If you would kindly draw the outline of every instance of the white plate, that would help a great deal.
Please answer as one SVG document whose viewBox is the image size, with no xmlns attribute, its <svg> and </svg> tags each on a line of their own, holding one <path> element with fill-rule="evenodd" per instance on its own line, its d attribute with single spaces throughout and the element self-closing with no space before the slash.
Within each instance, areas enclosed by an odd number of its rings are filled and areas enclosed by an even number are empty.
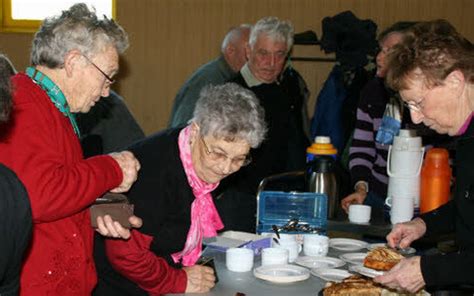
<svg viewBox="0 0 474 296">
<path fill-rule="evenodd" d="M 301 256 L 297 258 L 296 257 L 295 263 L 308 268 L 336 268 L 345 265 L 345 262 L 339 259 L 330 257 L 325 257 L 305 256 Z"/>
<path fill-rule="evenodd" d="M 346 262 L 357 265 L 363 265 L 363 262 L 365 258 L 367 255 L 367 253 L 347 253 L 339 256 L 340 259 Z"/>
<path fill-rule="evenodd" d="M 287 265 L 274 265 L 264 266 L 258 267 L 254 269 L 254 276 L 260 279 L 276 283 L 289 283 L 306 280 L 310 277 L 310 273 L 308 269 L 299 266 L 286 264 Z"/>
<path fill-rule="evenodd" d="M 329 246 L 337 250 L 344 251 L 355 251 L 360 250 L 366 248 L 368 244 L 366 242 L 359 240 L 352 239 L 338 238 L 334 238 L 329 240 Z"/>
<path fill-rule="evenodd" d="M 352 275 L 352 274 L 345 270 L 328 268 L 319 268 L 315 269 L 311 269 L 311 274 L 320 278 L 326 281 L 339 282 Z"/>
<path fill-rule="evenodd" d="M 372 250 L 379 247 L 385 247 L 388 245 L 385 243 L 371 243 L 373 244 L 368 244 L 367 248 L 368 250 Z"/>
<path fill-rule="evenodd" d="M 351 271 L 356 272 L 360 274 L 368 277 L 373 278 L 376 276 L 382 275 L 385 273 L 382 271 L 378 271 L 373 269 L 358 265 L 353 265 L 349 267 L 350 272 Z"/>
<path fill-rule="evenodd" d="M 406 247 L 408 248 L 401 249 L 397 249 L 397 253 L 398 251 L 400 254 L 405 256 L 415 254 L 417 250 L 411 247 Z M 372 243 L 374 244 L 369 244 L 367 247 L 368 250 L 372 250 L 378 247 L 387 247 L 387 244 L 385 243 Z"/>
</svg>

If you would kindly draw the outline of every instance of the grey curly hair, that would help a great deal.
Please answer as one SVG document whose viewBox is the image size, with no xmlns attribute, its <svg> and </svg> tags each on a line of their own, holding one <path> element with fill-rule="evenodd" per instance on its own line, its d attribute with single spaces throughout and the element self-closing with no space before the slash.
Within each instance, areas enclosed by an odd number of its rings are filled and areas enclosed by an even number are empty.
<svg viewBox="0 0 474 296">
<path fill-rule="evenodd" d="M 288 21 L 284 21 L 280 20 L 276 17 L 266 17 L 259 20 L 252 28 L 249 38 L 249 43 L 251 48 L 253 49 L 259 35 L 264 34 L 274 40 L 279 41 L 286 42 L 287 46 L 287 51 L 291 51 L 290 50 L 293 44 L 294 29 L 292 24 Z"/>
<path fill-rule="evenodd" d="M 41 26 L 35 35 L 32 43 L 31 62 L 33 66 L 42 65 L 52 68 L 59 68 L 63 66 L 65 55 L 70 51 L 75 49 L 89 57 L 103 50 L 105 46 L 113 45 L 118 53 L 122 54 L 128 46 L 128 37 L 124 29 L 113 20 L 106 17 L 99 19 L 94 10 L 90 10 L 85 3 L 79 3 L 72 6 L 67 10 L 63 11 L 61 15 L 47 18 L 43 22 Z"/>
<path fill-rule="evenodd" d="M 241 139 L 247 141 L 252 148 L 258 147 L 264 139 L 267 129 L 264 115 L 264 111 L 255 95 L 250 91 L 234 83 L 221 84 L 223 85 L 209 86 L 203 89 L 197 102 L 191 121 L 197 124 L 200 128 L 200 132 L 202 136 L 210 135 L 230 141 Z"/>
</svg>

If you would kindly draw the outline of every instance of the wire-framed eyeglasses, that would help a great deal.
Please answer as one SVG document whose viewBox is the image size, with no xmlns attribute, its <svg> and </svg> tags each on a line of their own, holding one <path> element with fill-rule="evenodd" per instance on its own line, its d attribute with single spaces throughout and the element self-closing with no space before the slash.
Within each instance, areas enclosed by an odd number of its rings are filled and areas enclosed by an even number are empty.
<svg viewBox="0 0 474 296">
<path fill-rule="evenodd" d="M 211 160 L 217 162 L 223 162 L 229 159 L 231 160 L 231 164 L 235 167 L 241 167 L 246 166 L 251 163 L 252 159 L 250 154 L 247 154 L 245 157 L 229 158 L 226 154 L 210 150 L 209 147 L 202 136 L 200 136 L 200 138 L 204 146 L 205 150 L 206 153 Z"/>
<path fill-rule="evenodd" d="M 109 85 L 115 83 L 115 80 L 113 79 L 108 75 L 98 66 L 93 62 L 85 55 L 83 55 L 84 58 L 100 72 L 107 80 Z"/>
<path fill-rule="evenodd" d="M 422 111 L 424 107 L 424 99 L 419 100 L 421 101 L 416 102 L 412 101 L 408 103 L 409 102 L 403 102 L 404 106 L 406 106 L 409 110 L 417 112 L 422 112 Z"/>
</svg>

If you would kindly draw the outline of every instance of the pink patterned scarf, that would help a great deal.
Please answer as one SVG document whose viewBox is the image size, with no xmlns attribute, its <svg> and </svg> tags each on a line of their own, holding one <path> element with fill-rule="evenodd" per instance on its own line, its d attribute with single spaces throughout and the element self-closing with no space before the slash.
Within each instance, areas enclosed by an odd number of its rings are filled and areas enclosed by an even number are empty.
<svg viewBox="0 0 474 296">
<path fill-rule="evenodd" d="M 212 237 L 217 235 L 216 231 L 223 228 L 223 224 L 215 207 L 210 193 L 220 184 L 218 183 L 210 184 L 203 181 L 197 176 L 192 163 L 190 140 L 191 125 L 189 125 L 181 131 L 179 135 L 178 142 L 180 154 L 180 158 L 184 168 L 187 177 L 188 183 L 191 187 L 195 198 L 191 206 L 191 224 L 183 250 L 172 255 L 173 260 L 178 263 L 181 258 L 183 266 L 193 266 L 201 255 L 202 247 L 202 241 L 203 237 Z"/>
</svg>

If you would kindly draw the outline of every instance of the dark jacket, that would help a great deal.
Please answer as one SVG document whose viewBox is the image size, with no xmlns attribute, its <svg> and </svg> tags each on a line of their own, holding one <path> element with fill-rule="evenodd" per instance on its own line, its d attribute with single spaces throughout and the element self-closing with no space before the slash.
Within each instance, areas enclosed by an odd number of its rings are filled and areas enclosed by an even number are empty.
<svg viewBox="0 0 474 296">
<path fill-rule="evenodd" d="M 456 242 L 460 249 L 459 252 L 421 257 L 421 268 L 424 279 L 428 287 L 448 286 L 457 287 L 464 284 L 474 286 L 474 277 L 472 272 L 474 264 L 474 153 L 474 123 L 472 120 L 465 134 L 458 141 L 456 152 L 456 161 L 457 177 L 453 199 L 443 206 L 435 210 L 421 216 L 427 226 L 427 231 L 426 235 L 444 233 L 455 232 Z"/>
<path fill-rule="evenodd" d="M 157 255 L 167 259 L 169 263 L 173 262 L 169 255 L 183 249 L 191 222 L 191 205 L 195 198 L 189 185 L 179 155 L 178 138 L 181 128 L 163 131 L 149 137 L 130 147 L 130 150 L 140 162 L 141 166 L 137 180 L 127 194 L 130 200 L 135 206 L 135 214 L 146 222 L 140 230 L 143 233 L 154 237 L 151 248 Z"/>
<path fill-rule="evenodd" d="M 176 128 L 163 131 L 150 136 L 138 142 L 129 148 L 141 165 L 137 180 L 127 194 L 130 200 L 135 205 L 134 214 L 143 219 L 144 223 L 139 232 L 153 237 L 150 249 L 154 254 L 167 260 L 169 264 L 175 267 L 180 267 L 171 259 L 171 254 L 182 250 L 184 246 L 191 223 L 191 205 L 195 198 L 189 185 L 179 155 L 178 136 L 182 128 Z M 96 238 L 96 244 L 94 254 L 99 278 L 99 282 L 94 295 L 139 295 L 146 294 L 133 283 L 116 272 L 107 260 L 104 249 L 104 241 L 100 238 Z M 116 294 L 111 293 L 115 288 Z"/>
<path fill-rule="evenodd" d="M 117 151 L 121 151 L 126 147 L 139 140 L 144 138 L 145 134 L 127 107 L 123 98 L 111 90 L 109 96 L 101 98 L 87 113 L 76 113 L 76 120 L 81 132 L 81 145 L 83 149 L 84 157 L 88 157 Z"/>
<path fill-rule="evenodd" d="M 305 166 L 306 147 L 310 144 L 305 131 L 306 122 L 304 92 L 302 92 L 297 73 L 287 69 L 281 81 L 272 83 L 262 83 L 250 87 L 240 72 L 232 81 L 254 92 L 265 112 L 265 119 L 268 129 L 267 135 L 261 146 L 251 150 L 252 162 L 247 166 L 223 180 L 215 192 L 219 196 L 215 203 L 225 226 L 225 230 L 233 230 L 255 232 L 256 196 L 257 188 L 262 179 L 271 175 L 289 171 L 303 170 Z"/>
</svg>

